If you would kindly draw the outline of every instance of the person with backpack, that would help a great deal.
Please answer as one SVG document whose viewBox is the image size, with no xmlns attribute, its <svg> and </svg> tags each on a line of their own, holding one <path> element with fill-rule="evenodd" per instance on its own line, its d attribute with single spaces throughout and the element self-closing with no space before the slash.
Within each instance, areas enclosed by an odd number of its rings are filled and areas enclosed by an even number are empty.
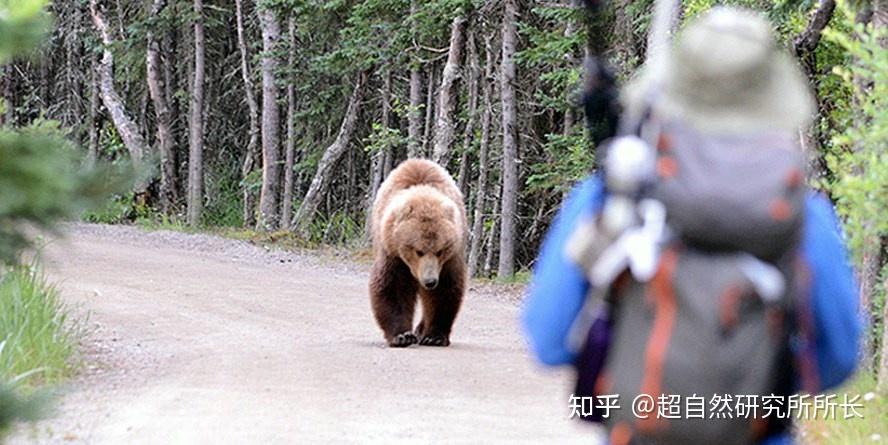
<svg viewBox="0 0 888 445">
<path fill-rule="evenodd" d="M 545 365 L 574 365 L 579 376 L 575 396 L 619 396 L 618 408 L 588 416 L 606 426 L 611 444 L 791 443 L 789 399 L 798 392 L 818 394 L 840 385 L 855 371 L 861 330 L 855 282 L 831 202 L 804 187 L 804 158 L 795 141 L 813 112 L 813 101 L 801 71 L 776 44 L 770 24 L 756 13 L 739 8 L 715 7 L 688 25 L 661 64 L 626 86 L 621 97 L 628 134 L 606 143 L 602 171 L 579 183 L 569 195 L 548 232 L 537 260 L 521 319 L 534 355 Z M 649 402 L 647 414 L 633 409 L 640 396 Z M 766 400 L 775 405 L 770 415 L 763 415 Z"/>
</svg>

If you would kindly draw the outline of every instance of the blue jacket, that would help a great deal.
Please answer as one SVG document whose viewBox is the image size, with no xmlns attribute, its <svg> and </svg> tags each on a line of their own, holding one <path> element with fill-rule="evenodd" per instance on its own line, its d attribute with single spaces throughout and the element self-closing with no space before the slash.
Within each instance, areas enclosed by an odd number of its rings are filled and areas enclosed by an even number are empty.
<svg viewBox="0 0 888 445">
<path fill-rule="evenodd" d="M 850 376 L 856 365 L 861 325 L 858 315 L 857 289 L 841 238 L 838 223 L 830 204 L 824 197 L 811 194 L 806 201 L 805 225 L 802 243 L 802 254 L 811 274 L 809 308 L 813 321 L 813 328 L 802 334 L 802 345 L 795 352 L 810 355 L 806 362 L 814 363 L 815 376 L 797 376 L 797 383 L 807 391 L 818 392 L 837 386 Z M 583 303 L 590 285 L 580 269 L 564 255 L 564 246 L 579 219 L 599 212 L 604 198 L 604 187 L 601 178 L 594 176 L 575 186 L 549 230 L 536 263 L 532 281 L 523 312 L 523 325 L 534 353 L 541 362 L 547 365 L 560 365 L 573 363 L 575 357 L 565 344 L 568 332 Z"/>
</svg>

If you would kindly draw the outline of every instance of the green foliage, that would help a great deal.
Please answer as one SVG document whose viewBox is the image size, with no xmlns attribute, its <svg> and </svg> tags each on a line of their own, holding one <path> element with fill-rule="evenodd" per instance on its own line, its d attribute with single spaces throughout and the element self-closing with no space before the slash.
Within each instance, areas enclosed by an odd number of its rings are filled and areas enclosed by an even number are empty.
<svg viewBox="0 0 888 445">
<path fill-rule="evenodd" d="M 17 265 L 8 270 L 0 279 L 0 341 L 4 345 L 0 352 L 0 381 L 7 381 L 28 372 L 31 376 L 29 384 L 57 382 L 72 371 L 75 364 L 72 360 L 76 353 L 78 341 L 84 333 L 82 325 L 72 318 L 70 311 L 61 301 L 57 289 L 49 284 L 37 266 Z"/>
<path fill-rule="evenodd" d="M 43 8 L 47 0 L 0 0 L 0 51 L 0 64 L 4 63 L 10 59 L 13 55 L 21 53 L 23 49 L 30 48 L 38 44 L 46 32 L 49 24 L 49 19 Z"/>
<path fill-rule="evenodd" d="M 168 216 L 159 214 L 157 210 L 151 207 L 143 201 L 136 199 L 134 192 L 128 192 L 123 194 L 116 194 L 102 202 L 102 205 L 93 208 L 83 213 L 81 220 L 92 223 L 107 224 L 122 224 L 147 219 L 167 218 Z"/>
<path fill-rule="evenodd" d="M 877 30 L 870 26 L 864 27 L 858 24 L 851 35 L 827 29 L 826 37 L 840 44 L 848 53 L 852 63 L 849 68 L 837 67 L 833 70 L 853 92 L 855 113 L 850 113 L 847 129 L 834 138 L 836 148 L 827 159 L 836 177 L 830 187 L 837 202 L 837 209 L 844 218 L 851 246 L 859 262 L 865 242 L 888 234 L 888 152 L 885 147 L 888 142 L 888 51 L 881 45 L 888 34 L 884 29 Z"/>
<path fill-rule="evenodd" d="M 206 182 L 206 192 L 207 200 L 203 217 L 203 224 L 213 227 L 239 227 L 243 225 L 243 196 L 242 181 L 237 180 L 239 173 L 231 172 L 223 175 L 220 171 L 225 171 L 217 168 L 214 173 L 209 176 Z M 249 185 L 258 192 L 261 187 L 261 170 L 257 169 L 251 174 L 260 173 L 258 178 L 249 178 L 258 183 Z"/>
<path fill-rule="evenodd" d="M 888 117 L 888 50 L 884 47 L 888 31 L 858 24 L 849 25 L 851 32 L 826 30 L 825 37 L 843 47 L 850 62 L 847 68 L 839 66 L 834 68 L 835 75 L 853 95 L 849 109 L 853 110 L 845 114 L 845 130 L 833 138 L 834 148 L 826 158 L 833 177 L 829 187 L 845 226 L 847 237 L 857 264 L 863 266 L 864 252 L 879 248 L 882 239 L 888 236 Z M 870 296 L 872 317 L 875 322 L 871 334 L 877 344 L 885 321 L 881 319 L 882 309 L 886 303 L 885 289 L 877 289 L 875 295 Z M 888 275 L 888 265 L 884 265 L 877 282 L 883 283 Z M 854 17 L 846 9 L 844 17 Z"/>
<path fill-rule="evenodd" d="M 544 149 L 551 162 L 530 166 L 531 172 L 526 181 L 527 192 L 552 191 L 562 194 L 569 190 L 578 181 L 588 175 L 594 163 L 594 155 L 589 146 L 588 137 L 585 131 L 577 127 L 569 135 L 555 134 L 548 134 Z"/>
<path fill-rule="evenodd" d="M 364 150 L 369 153 L 373 154 L 396 149 L 407 144 L 407 138 L 402 135 L 399 129 L 385 127 L 380 123 L 372 123 L 372 133 L 364 139 L 365 146 Z"/>
<path fill-rule="evenodd" d="M 581 67 L 578 56 L 587 38 L 582 25 L 582 9 L 542 6 L 532 9 L 536 21 L 519 23 L 519 32 L 527 43 L 515 56 L 516 62 L 525 69 L 538 70 L 543 73 L 538 77 L 541 85 L 534 90 L 534 98 L 545 108 L 563 111 L 571 106 L 571 97 L 577 89 L 581 76 Z M 567 27 L 572 21 L 574 32 L 567 32 Z"/>
<path fill-rule="evenodd" d="M 39 120 L 24 129 L 0 129 L 0 262 L 14 262 L 19 252 L 29 244 L 22 226 L 29 224 L 48 229 L 58 220 L 73 217 L 83 210 L 101 204 L 111 185 L 118 186 L 124 181 L 109 169 L 98 170 L 81 166 L 81 155 L 67 139 L 56 122 Z M 108 178 L 115 178 L 109 183 Z"/>
<path fill-rule="evenodd" d="M 80 167 L 77 152 L 67 139 L 56 121 L 36 120 L 29 127 L 22 129 L 0 128 L 0 264 L 14 262 L 22 249 L 28 246 L 28 239 L 23 229 L 25 225 L 34 225 L 49 229 L 54 221 L 72 216 L 92 204 L 104 194 L 103 182 L 97 173 Z M 0 0 L 0 64 L 16 53 L 20 53 L 37 44 L 47 25 L 47 18 L 43 8 L 45 0 Z"/>
<path fill-rule="evenodd" d="M 309 237 L 308 241 L 312 243 L 334 245 L 353 245 L 361 240 L 363 233 L 363 221 L 357 219 L 343 211 L 336 211 L 328 215 L 321 214 L 316 218 L 312 222 L 309 229 Z"/>
<path fill-rule="evenodd" d="M 877 30 L 869 26 L 856 25 L 854 29 L 856 39 L 849 35 L 827 30 L 826 37 L 841 44 L 848 52 L 854 62 L 849 68 L 837 67 L 833 70 L 854 92 L 855 113 L 850 114 L 848 125 L 845 132 L 835 137 L 836 151 L 828 158 L 832 170 L 839 173 L 831 189 L 838 200 L 838 209 L 846 219 L 852 245 L 858 252 L 863 246 L 864 240 L 888 233 L 888 152 L 884 149 L 888 138 L 888 54 L 880 40 L 888 36 L 884 29 Z"/>
<path fill-rule="evenodd" d="M 544 162 L 529 164 L 523 193 L 527 196 L 534 194 L 547 195 L 565 193 L 576 181 L 589 174 L 594 160 L 588 138 L 582 124 L 582 113 L 575 107 L 581 87 L 582 67 L 580 56 L 587 38 L 582 9 L 553 6 L 536 6 L 527 20 L 519 24 L 519 32 L 526 43 L 516 55 L 516 61 L 522 69 L 540 73 L 535 77 L 536 86 L 533 90 L 533 100 L 540 109 L 563 113 L 574 112 L 577 121 L 567 134 L 558 126 L 550 127 L 540 147 Z"/>
</svg>

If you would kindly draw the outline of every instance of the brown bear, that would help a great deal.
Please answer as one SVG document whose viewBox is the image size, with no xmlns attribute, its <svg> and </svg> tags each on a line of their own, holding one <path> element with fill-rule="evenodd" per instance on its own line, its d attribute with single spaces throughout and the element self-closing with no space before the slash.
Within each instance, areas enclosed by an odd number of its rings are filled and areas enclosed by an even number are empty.
<svg viewBox="0 0 888 445">
<path fill-rule="evenodd" d="M 462 194 L 449 173 L 436 163 L 423 159 L 409 159 L 394 169 L 380 187 L 374 205 L 370 223 L 374 254 L 374 263 L 369 283 L 370 299 L 375 318 L 390 347 L 405 347 L 415 343 L 433 346 L 448 346 L 452 326 L 461 304 L 466 284 L 466 266 L 464 256 L 467 234 L 466 214 Z M 422 303 L 422 319 L 413 331 L 412 326 L 417 294 Z"/>
</svg>

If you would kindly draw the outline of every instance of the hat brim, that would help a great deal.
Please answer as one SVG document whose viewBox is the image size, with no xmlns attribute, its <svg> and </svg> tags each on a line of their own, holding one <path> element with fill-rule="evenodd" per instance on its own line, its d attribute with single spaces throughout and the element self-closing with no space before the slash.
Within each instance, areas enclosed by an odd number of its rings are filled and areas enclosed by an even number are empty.
<svg viewBox="0 0 888 445">
<path fill-rule="evenodd" d="M 624 104 L 630 112 L 639 113 L 649 105 L 657 115 L 671 119 L 681 119 L 700 131 L 710 133 L 743 133 L 755 131 L 796 131 L 809 125 L 815 111 L 814 102 L 806 80 L 795 63 L 786 54 L 776 54 L 770 65 L 772 71 L 767 80 L 753 90 L 747 90 L 728 101 L 716 104 L 693 99 L 693 95 L 686 94 L 678 87 L 680 80 L 672 77 L 676 71 L 670 65 L 672 61 L 664 61 L 662 67 L 646 67 L 639 77 L 628 84 L 623 95 Z"/>
</svg>

